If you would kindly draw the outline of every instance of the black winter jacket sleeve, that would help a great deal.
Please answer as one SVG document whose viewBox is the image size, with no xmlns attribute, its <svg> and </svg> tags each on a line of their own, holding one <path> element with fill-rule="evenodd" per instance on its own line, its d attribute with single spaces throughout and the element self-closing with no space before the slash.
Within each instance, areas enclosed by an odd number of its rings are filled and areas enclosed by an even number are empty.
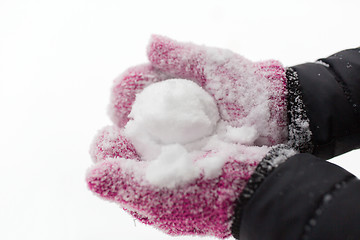
<svg viewBox="0 0 360 240">
<path fill-rule="evenodd" d="M 341 240 L 360 239 L 360 181 L 351 174 L 339 167 L 309 154 L 299 154 L 290 158 L 267 177 L 246 205 L 243 211 L 242 220 L 239 231 L 239 239 L 244 240 Z"/>
<path fill-rule="evenodd" d="M 290 158 L 276 168 L 272 167 L 271 161 L 265 158 L 260 164 L 243 191 L 236 206 L 232 232 L 235 238 L 242 240 L 324 240 L 360 239 L 360 181 L 345 170 L 324 160 L 360 147 L 360 47 L 343 51 L 319 60 L 315 63 L 308 63 L 290 67 L 287 71 L 288 89 L 289 145 L 303 153 Z"/>
<path fill-rule="evenodd" d="M 302 110 L 301 117 L 303 121 L 308 121 L 310 133 L 309 142 L 303 150 L 310 152 L 317 156 L 328 159 L 353 149 L 360 147 L 360 48 L 356 48 L 343 51 L 319 60 L 315 63 L 307 63 L 291 67 L 288 71 L 289 90 L 290 94 L 297 91 L 291 88 L 297 88 L 299 93 L 296 97 L 302 98 L 302 106 L 296 110 Z M 293 74 L 292 79 L 289 75 L 289 70 Z M 288 107 L 293 110 L 294 105 Z M 293 99 L 290 104 L 295 104 Z M 299 83 L 294 85 L 294 81 Z"/>
</svg>

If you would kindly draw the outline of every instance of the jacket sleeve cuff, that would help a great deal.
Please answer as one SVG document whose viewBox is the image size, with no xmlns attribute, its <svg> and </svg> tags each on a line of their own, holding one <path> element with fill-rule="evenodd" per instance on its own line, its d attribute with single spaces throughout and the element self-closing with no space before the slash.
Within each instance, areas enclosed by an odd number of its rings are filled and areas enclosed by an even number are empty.
<svg viewBox="0 0 360 240">
<path fill-rule="evenodd" d="M 356 148 L 360 148 L 360 48 L 356 48 L 343 51 L 322 59 L 314 63 L 304 63 L 287 69 L 288 104 L 289 124 L 289 135 L 290 139 L 301 152 L 310 152 L 316 156 L 328 159 Z"/>
</svg>

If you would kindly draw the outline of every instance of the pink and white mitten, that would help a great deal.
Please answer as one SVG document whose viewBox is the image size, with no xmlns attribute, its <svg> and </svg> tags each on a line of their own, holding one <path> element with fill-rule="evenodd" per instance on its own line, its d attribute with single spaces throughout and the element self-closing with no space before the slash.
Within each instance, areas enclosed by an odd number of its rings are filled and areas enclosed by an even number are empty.
<svg viewBox="0 0 360 240">
<path fill-rule="evenodd" d="M 91 155 L 95 164 L 88 170 L 86 179 L 89 187 L 98 196 L 118 203 L 140 221 L 151 225 L 172 235 L 211 235 L 221 238 L 230 236 L 236 202 L 259 163 L 274 145 L 285 142 L 287 135 L 286 108 L 285 98 L 286 92 L 286 83 L 285 70 L 279 62 L 273 60 L 254 63 L 228 50 L 195 45 L 191 43 L 182 43 L 160 36 L 153 36 L 148 47 L 148 57 L 151 63 L 131 68 L 115 80 L 110 107 L 110 114 L 114 124 L 101 130 L 96 137 L 91 148 Z"/>
</svg>

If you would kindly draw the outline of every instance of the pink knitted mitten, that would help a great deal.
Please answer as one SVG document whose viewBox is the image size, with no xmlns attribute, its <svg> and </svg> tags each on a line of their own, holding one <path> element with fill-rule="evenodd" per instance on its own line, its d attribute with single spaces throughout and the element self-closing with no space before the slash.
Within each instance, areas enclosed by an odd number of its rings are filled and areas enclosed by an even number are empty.
<svg viewBox="0 0 360 240">
<path fill-rule="evenodd" d="M 286 89 L 285 70 L 278 61 L 269 61 L 254 63 L 228 50 L 195 45 L 190 43 L 180 43 L 161 36 L 153 36 L 148 47 L 148 57 L 151 63 L 131 68 L 115 80 L 110 107 L 110 114 L 115 125 L 106 127 L 98 133 L 91 148 L 91 155 L 95 163 L 88 171 L 86 180 L 90 189 L 101 197 L 118 203 L 140 221 L 160 229 L 171 235 L 183 235 L 187 234 L 210 235 L 222 238 L 230 236 L 230 229 L 236 201 L 257 165 L 268 152 L 271 146 L 284 142 L 287 136 L 286 107 L 285 99 Z M 200 139 L 185 143 L 177 140 L 167 143 L 157 140 L 148 144 L 146 140 L 149 135 L 129 130 L 135 120 L 133 107 L 138 94 L 144 92 L 151 85 L 173 78 L 191 80 L 208 93 L 214 101 L 218 111 L 215 130 Z M 171 102 L 173 96 L 170 94 L 165 103 Z M 180 85 L 173 85 L 175 93 Z M 191 134 L 191 129 L 184 134 Z M 177 125 L 176 118 L 173 124 Z"/>
</svg>

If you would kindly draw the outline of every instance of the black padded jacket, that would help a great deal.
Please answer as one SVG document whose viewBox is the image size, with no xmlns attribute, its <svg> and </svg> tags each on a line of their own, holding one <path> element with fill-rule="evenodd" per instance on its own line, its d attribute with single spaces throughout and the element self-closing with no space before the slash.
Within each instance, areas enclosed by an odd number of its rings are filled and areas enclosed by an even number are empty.
<svg viewBox="0 0 360 240">
<path fill-rule="evenodd" d="M 287 68 L 288 92 L 289 145 L 276 147 L 261 162 L 247 184 L 238 201 L 235 211 L 232 231 L 234 238 L 242 240 L 341 240 L 360 239 L 360 180 L 345 170 L 324 160 L 360 147 L 360 47 L 343 51 L 319 60 L 314 63 L 307 63 Z M 289 158 L 283 163 L 276 167 L 271 160 L 282 154 L 280 150 L 286 148 L 296 148 L 300 153 Z"/>
</svg>

